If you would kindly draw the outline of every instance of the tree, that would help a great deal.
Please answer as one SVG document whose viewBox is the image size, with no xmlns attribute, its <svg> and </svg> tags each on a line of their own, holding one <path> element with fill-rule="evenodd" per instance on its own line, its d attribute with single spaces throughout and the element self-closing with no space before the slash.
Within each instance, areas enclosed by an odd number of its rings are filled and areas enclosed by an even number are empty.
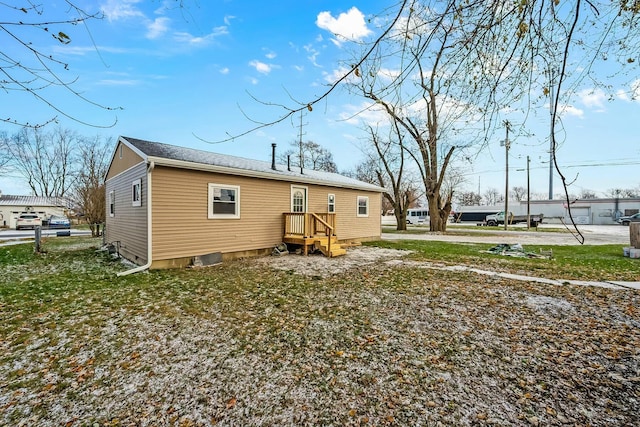
<svg viewBox="0 0 640 427">
<path fill-rule="evenodd" d="M 565 189 L 565 199 L 569 199 L 566 180 L 558 165 L 556 154 L 555 126 L 560 123 L 559 113 L 585 79 L 612 93 L 617 89 L 609 85 L 610 76 L 633 75 L 630 71 L 639 64 L 634 55 L 640 45 L 640 2 L 625 0 L 612 1 L 582 0 L 561 3 L 556 0 L 530 0 L 511 2 L 492 0 L 481 2 L 454 0 L 402 0 L 379 36 L 352 60 L 347 72 L 341 75 L 324 93 L 312 100 L 292 106 L 264 103 L 282 108 L 285 112 L 274 120 L 254 120 L 256 127 L 238 135 L 229 135 L 230 139 L 279 122 L 304 110 L 312 111 L 312 107 L 329 96 L 339 84 L 355 79 L 370 79 L 359 85 L 361 92 L 411 132 L 423 165 L 423 178 L 429 205 L 439 211 L 439 215 L 431 215 L 432 229 L 444 226 L 449 197 L 440 191 L 444 173 L 455 148 L 451 131 L 464 127 L 465 123 L 442 118 L 447 107 L 466 110 L 467 126 L 472 124 L 485 137 L 476 138 L 480 150 L 491 137 L 506 111 L 514 111 L 526 119 L 530 109 L 551 105 L 551 134 L 550 138 L 552 161 Z M 598 75 L 599 63 L 609 63 L 610 75 Z M 413 84 L 415 91 L 403 90 Z M 377 17 L 377 22 L 385 22 L 384 17 Z M 448 132 L 443 131 L 443 126 L 450 127 Z"/>
<path fill-rule="evenodd" d="M 65 7 L 60 10 L 52 3 L 35 3 L 28 0 L 15 0 L 0 3 L 0 8 L 2 19 L 0 23 L 0 76 L 0 92 L 10 96 L 20 93 L 29 95 L 38 102 L 43 103 L 50 107 L 53 115 L 43 123 L 32 123 L 28 119 L 10 116 L 5 113 L 0 118 L 0 122 L 32 127 L 40 127 L 57 120 L 60 115 L 80 123 L 98 127 L 66 111 L 65 107 L 56 102 L 56 89 L 61 89 L 90 106 L 105 110 L 113 110 L 120 109 L 105 106 L 89 99 L 73 87 L 78 77 L 65 77 L 70 66 L 55 55 L 54 48 L 49 42 L 51 36 L 58 44 L 67 45 L 72 43 L 72 32 L 79 27 L 88 30 L 87 25 L 90 21 L 103 18 L 101 13 L 87 13 L 75 1 L 65 0 Z M 4 104 L 10 105 L 11 101 Z"/>
<path fill-rule="evenodd" d="M 597 197 L 596 193 L 594 191 L 587 189 L 582 189 L 579 196 L 580 199 L 596 199 Z"/>
<path fill-rule="evenodd" d="M 6 132 L 2 131 L 4 132 L 0 132 L 0 176 L 1 176 L 8 172 L 10 168 L 9 167 L 10 158 L 8 155 L 8 138 Z"/>
<path fill-rule="evenodd" d="M 74 165 L 77 161 L 75 150 L 80 137 L 75 132 L 59 127 L 47 133 L 41 128 L 23 127 L 19 132 L 10 137 L 3 135 L 3 143 L 8 160 L 8 164 L 14 172 L 23 176 L 34 195 L 49 197 L 64 197 L 72 186 L 76 177 Z"/>
<path fill-rule="evenodd" d="M 504 202 L 504 197 L 502 193 L 498 190 L 495 188 L 491 187 L 486 190 L 485 191 L 483 195 L 485 202 L 486 205 L 496 205 Z"/>
<path fill-rule="evenodd" d="M 525 187 L 519 186 L 515 186 L 513 187 L 510 195 L 512 200 L 519 201 L 526 200 L 527 190 Z"/>
<path fill-rule="evenodd" d="M 286 151 L 278 157 L 281 162 L 289 164 L 293 167 L 300 168 L 302 157 L 302 169 L 307 169 L 337 173 L 337 167 L 333 159 L 332 153 L 327 149 L 312 141 L 304 142 L 291 142 L 292 149 Z"/>
<path fill-rule="evenodd" d="M 109 140 L 102 140 L 97 137 L 93 140 L 87 139 L 82 139 L 78 146 L 79 155 L 78 159 L 82 167 L 79 169 L 73 192 L 73 197 L 80 208 L 89 225 L 93 238 L 98 235 L 97 225 L 105 222 L 106 208 L 106 199 L 104 179 L 107 171 L 109 158 L 108 156 L 110 148 L 113 143 Z"/>
<path fill-rule="evenodd" d="M 387 189 L 383 196 L 392 209 L 396 218 L 397 230 L 406 230 L 407 211 L 418 199 L 420 194 L 417 187 L 409 173 L 405 163 L 406 151 L 404 144 L 405 133 L 396 125 L 392 124 L 388 136 L 382 138 L 379 134 L 380 130 L 370 125 L 367 126 L 370 144 L 374 147 L 367 160 L 359 165 L 356 178 L 378 185 Z"/>
<path fill-rule="evenodd" d="M 640 197 L 640 192 L 638 188 L 612 188 L 607 190 L 604 194 L 605 197 L 612 198 L 633 198 Z"/>
<path fill-rule="evenodd" d="M 476 192 L 470 191 L 465 191 L 467 192 L 458 193 L 456 199 L 459 204 L 463 206 L 479 206 L 482 200 L 482 196 Z"/>
</svg>

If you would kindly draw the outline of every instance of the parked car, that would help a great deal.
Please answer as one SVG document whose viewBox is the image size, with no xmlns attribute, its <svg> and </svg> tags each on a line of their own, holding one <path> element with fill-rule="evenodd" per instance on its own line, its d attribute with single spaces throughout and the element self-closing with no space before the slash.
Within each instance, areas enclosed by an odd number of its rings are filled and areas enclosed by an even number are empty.
<svg viewBox="0 0 640 427">
<path fill-rule="evenodd" d="M 34 228 L 34 230 L 36 226 L 41 226 L 42 222 L 40 218 L 37 214 L 33 213 L 25 213 L 18 216 L 16 223 L 16 231 L 25 228 Z"/>
<path fill-rule="evenodd" d="M 52 215 L 49 219 L 49 228 L 52 229 L 70 229 L 71 227 L 70 220 L 65 216 L 56 215 Z"/>
<path fill-rule="evenodd" d="M 628 226 L 631 222 L 640 222 L 640 213 L 636 213 L 636 214 L 628 216 L 623 216 L 621 217 L 616 221 L 620 224 Z"/>
</svg>

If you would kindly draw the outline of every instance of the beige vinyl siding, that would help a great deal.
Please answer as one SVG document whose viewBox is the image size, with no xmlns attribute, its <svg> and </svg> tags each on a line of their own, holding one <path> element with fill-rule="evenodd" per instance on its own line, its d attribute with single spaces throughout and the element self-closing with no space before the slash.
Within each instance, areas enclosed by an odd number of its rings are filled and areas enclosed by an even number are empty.
<svg viewBox="0 0 640 427">
<path fill-rule="evenodd" d="M 331 187 L 317 186 L 309 186 L 309 195 L 308 208 L 309 212 L 327 212 L 328 206 L 328 194 L 335 194 L 336 234 L 340 240 L 350 240 L 379 238 L 381 231 L 381 220 L 380 216 L 381 204 L 381 193 Z M 357 217 L 357 196 L 364 196 L 369 197 L 369 217 Z"/>
<path fill-rule="evenodd" d="M 106 237 L 107 243 L 115 244 L 119 242 L 120 253 L 126 258 L 141 265 L 147 262 L 147 217 L 148 204 L 147 200 L 148 190 L 147 183 L 146 164 L 143 162 L 138 164 L 113 178 L 106 181 Z M 141 179 L 141 206 L 132 206 L 132 182 Z M 112 218 L 109 214 L 109 199 L 111 190 L 115 192 L 115 214 Z"/>
<path fill-rule="evenodd" d="M 217 252 L 225 253 L 271 247 L 282 241 L 283 227 L 283 218 L 282 213 L 289 210 L 289 183 L 281 182 L 156 166 L 153 172 L 153 260 L 178 258 Z M 240 186 L 240 219 L 208 219 L 208 183 L 236 186 Z"/>
<path fill-rule="evenodd" d="M 116 148 L 113 158 L 106 176 L 107 181 L 144 160 L 129 147 L 119 142 Z M 122 159 L 119 155 L 122 147 Z"/>
<path fill-rule="evenodd" d="M 153 195 L 152 235 L 154 261 L 200 255 L 216 252 L 225 253 L 270 248 L 282 241 L 284 222 L 282 214 L 291 210 L 291 182 L 271 180 L 157 166 L 152 171 Z M 327 212 L 327 194 L 336 194 L 336 212 L 338 216 L 338 238 L 343 239 L 372 238 L 380 235 L 380 194 L 373 192 L 361 192 L 332 187 L 304 184 L 308 189 L 309 212 Z M 240 219 L 208 219 L 208 183 L 240 186 Z M 371 216 L 367 218 L 356 218 L 356 202 L 358 194 L 369 195 Z"/>
</svg>

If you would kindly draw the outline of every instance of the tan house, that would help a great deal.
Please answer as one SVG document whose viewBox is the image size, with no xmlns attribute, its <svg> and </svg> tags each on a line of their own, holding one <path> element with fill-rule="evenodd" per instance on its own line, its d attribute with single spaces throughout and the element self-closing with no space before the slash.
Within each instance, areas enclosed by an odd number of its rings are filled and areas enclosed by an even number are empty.
<svg viewBox="0 0 640 427">
<path fill-rule="evenodd" d="M 336 256 L 345 253 L 338 243 L 379 239 L 381 232 L 380 208 L 383 188 L 334 173 L 295 169 L 269 162 L 253 160 L 120 136 L 106 176 L 107 213 L 106 218 L 106 242 L 115 246 L 121 255 L 139 265 L 133 272 L 149 268 L 164 268 L 188 265 L 201 257 L 215 256 L 222 259 L 271 253 L 274 247 L 284 242 L 291 247 L 298 245 L 305 253 L 312 248 L 320 249 L 326 256 Z"/>
</svg>

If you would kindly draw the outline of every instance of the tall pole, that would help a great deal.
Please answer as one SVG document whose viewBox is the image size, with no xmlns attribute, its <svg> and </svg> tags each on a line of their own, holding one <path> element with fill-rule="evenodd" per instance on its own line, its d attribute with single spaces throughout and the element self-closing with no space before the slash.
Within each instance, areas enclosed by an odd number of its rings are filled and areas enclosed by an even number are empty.
<svg viewBox="0 0 640 427">
<path fill-rule="evenodd" d="M 527 156 L 527 228 L 529 231 L 531 222 L 530 221 L 530 158 L 531 157 Z"/>
<path fill-rule="evenodd" d="M 509 215 L 508 205 L 509 191 L 509 162 L 508 164 L 509 156 L 509 150 L 510 146 L 509 137 L 509 130 L 510 124 L 508 120 L 504 122 L 506 133 L 506 137 L 504 142 L 506 155 L 505 162 L 506 167 L 505 168 L 506 175 L 505 180 L 505 199 L 504 222 L 504 229 L 506 230 L 508 229 Z"/>
<path fill-rule="evenodd" d="M 302 137 L 303 139 L 303 113 L 301 109 L 300 114 L 300 118 L 299 139 L 299 151 L 300 169 L 300 173 L 303 174 L 304 165 L 303 146 Z"/>
<path fill-rule="evenodd" d="M 554 147 L 555 149 L 554 140 L 554 95 L 553 70 L 550 66 L 549 71 L 549 82 L 550 86 L 549 90 L 550 96 L 550 141 L 549 174 L 549 192 L 548 196 L 549 200 L 553 200 L 553 171 Z"/>
</svg>

